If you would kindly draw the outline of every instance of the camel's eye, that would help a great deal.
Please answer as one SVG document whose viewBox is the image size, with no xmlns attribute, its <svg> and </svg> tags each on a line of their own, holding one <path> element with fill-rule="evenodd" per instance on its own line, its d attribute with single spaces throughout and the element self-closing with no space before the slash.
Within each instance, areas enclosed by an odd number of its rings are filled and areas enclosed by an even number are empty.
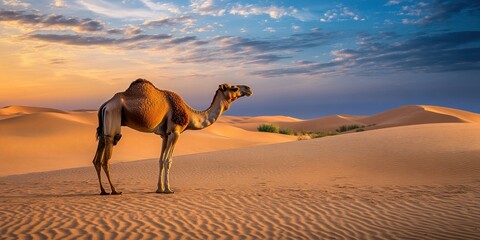
<svg viewBox="0 0 480 240">
<path fill-rule="evenodd" d="M 239 90 L 239 88 L 237 87 L 231 87 L 231 90 L 235 92 Z"/>
</svg>

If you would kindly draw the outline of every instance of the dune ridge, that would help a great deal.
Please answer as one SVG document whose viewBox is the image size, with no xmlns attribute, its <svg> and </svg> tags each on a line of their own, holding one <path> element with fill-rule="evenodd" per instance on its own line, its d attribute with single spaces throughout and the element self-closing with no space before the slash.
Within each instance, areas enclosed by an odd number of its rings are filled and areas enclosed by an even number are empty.
<svg viewBox="0 0 480 240">
<path fill-rule="evenodd" d="M 7 106 L 0 109 L 0 115 L 11 115 L 26 114 L 39 113 L 44 112 L 48 112 L 65 113 L 65 111 L 60 110 L 51 108 L 37 107 L 22 106 L 18 106 L 14 105 L 16 106 Z"/>
</svg>

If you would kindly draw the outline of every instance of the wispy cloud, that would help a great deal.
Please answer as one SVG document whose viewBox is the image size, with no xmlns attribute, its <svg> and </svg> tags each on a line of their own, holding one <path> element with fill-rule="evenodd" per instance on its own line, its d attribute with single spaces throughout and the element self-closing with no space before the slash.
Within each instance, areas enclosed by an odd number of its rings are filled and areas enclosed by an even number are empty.
<svg viewBox="0 0 480 240">
<path fill-rule="evenodd" d="M 453 32 L 429 35 L 416 36 L 408 40 L 389 44 L 378 42 L 379 38 L 375 37 L 362 41 L 357 49 L 342 49 L 331 51 L 332 60 L 324 63 L 304 62 L 298 63 L 292 67 L 285 67 L 253 72 L 253 74 L 265 77 L 277 77 L 291 75 L 303 75 L 329 73 L 351 72 L 360 71 L 364 74 L 379 72 L 393 72 L 397 71 L 402 72 L 408 71 L 423 72 L 444 72 L 466 70 L 475 70 L 480 68 L 480 47 L 477 47 L 480 42 L 480 31 L 465 31 L 463 32 Z M 476 47 L 470 44 L 476 43 Z"/>
<path fill-rule="evenodd" d="M 171 3 L 164 3 L 154 2 L 150 0 L 140 0 L 142 3 L 150 9 L 154 11 L 160 12 L 164 12 L 177 14 L 181 13 L 181 12 L 180 8 L 175 5 Z"/>
<path fill-rule="evenodd" d="M 216 28 L 211 25 L 206 25 L 208 26 L 198 28 L 197 27 L 196 32 L 210 32 L 216 30 L 214 29 Z"/>
<path fill-rule="evenodd" d="M 126 19 L 124 18 L 142 19 L 146 19 L 157 18 L 163 15 L 163 17 L 168 17 L 169 15 L 165 13 L 157 13 L 146 8 L 136 8 L 128 7 L 117 4 L 111 3 L 104 0 L 95 1 L 91 0 L 78 0 L 79 4 L 89 10 L 95 13 L 107 16 L 113 18 L 119 18 Z"/>
<path fill-rule="evenodd" d="M 144 30 L 137 26 L 128 26 L 130 27 L 122 28 L 117 28 L 111 29 L 104 31 L 108 34 L 116 34 L 129 36 L 142 34 L 140 33 L 144 32 Z"/>
<path fill-rule="evenodd" d="M 170 17 L 154 20 L 148 20 L 143 23 L 144 26 L 151 27 L 151 28 L 158 27 L 169 27 L 174 26 L 179 24 L 188 25 L 192 25 L 195 21 L 194 17 L 188 16 L 181 16 L 179 17 Z"/>
<path fill-rule="evenodd" d="M 298 12 L 298 10 L 292 7 L 285 8 L 271 5 L 273 6 L 260 6 L 252 4 L 243 5 L 241 4 L 236 4 L 230 9 L 229 13 L 235 15 L 247 16 L 252 15 L 268 15 L 272 18 L 274 19 L 278 19 L 285 16 L 295 16 Z"/>
<path fill-rule="evenodd" d="M 268 27 L 263 30 L 265 32 L 269 32 L 272 33 L 277 31 L 275 29 L 271 27 Z"/>
<path fill-rule="evenodd" d="M 3 0 L 3 4 L 7 6 L 18 7 L 26 8 L 30 6 L 30 3 L 22 2 L 24 1 L 14 0 Z"/>
<path fill-rule="evenodd" d="M 226 9 L 221 8 L 215 5 L 214 1 L 212 0 L 191 0 L 190 3 L 191 11 L 198 14 L 203 15 L 222 16 L 226 11 Z"/>
<path fill-rule="evenodd" d="M 50 14 L 49 15 L 37 13 L 28 13 L 25 11 L 20 11 L 0 9 L 0 22 L 16 22 L 22 24 L 33 26 L 37 26 L 45 28 L 53 27 L 56 28 L 69 28 L 84 32 L 95 32 L 100 31 L 104 29 L 104 23 L 99 21 L 86 18 L 82 19 L 76 18 L 69 18 L 62 15 Z"/>
<path fill-rule="evenodd" d="M 385 5 L 386 6 L 397 5 L 402 1 L 400 0 L 389 0 Z"/>
<path fill-rule="evenodd" d="M 231 36 L 223 36 L 210 39 L 207 43 L 180 54 L 173 59 L 177 62 L 187 63 L 195 63 L 218 62 L 225 64 L 269 64 L 292 57 L 292 52 L 300 52 L 305 50 L 323 45 L 330 41 L 334 38 L 335 33 L 330 33 L 314 31 L 308 33 L 296 34 L 280 39 L 264 39 L 246 38 Z"/>
<path fill-rule="evenodd" d="M 403 16 L 402 23 L 407 24 L 421 24 L 419 25 L 429 24 L 447 21 L 452 18 L 452 17 L 461 13 L 465 13 L 473 15 L 478 15 L 480 12 L 480 2 L 475 0 L 458 0 L 454 1 L 450 0 L 428 0 L 419 2 L 413 1 L 407 1 L 401 4 L 398 4 L 401 8 L 398 13 L 398 15 Z"/>
<path fill-rule="evenodd" d="M 77 34 L 66 34 L 44 33 L 33 33 L 25 36 L 24 35 L 24 39 L 29 40 L 36 40 L 49 43 L 56 43 L 68 45 L 87 46 L 111 46 L 120 48 L 122 47 L 127 49 L 140 48 L 146 47 L 145 44 L 161 40 L 171 40 L 174 38 L 170 35 L 165 34 L 145 35 L 136 35 L 131 37 L 123 38 L 116 38 L 105 36 L 89 36 Z"/>
<path fill-rule="evenodd" d="M 347 7 L 340 5 L 336 8 L 330 9 L 323 13 L 324 14 L 320 17 L 320 21 L 323 22 L 343 21 L 348 20 L 361 21 L 365 20 L 365 17 L 362 17 L 357 13 L 353 10 Z"/>
</svg>

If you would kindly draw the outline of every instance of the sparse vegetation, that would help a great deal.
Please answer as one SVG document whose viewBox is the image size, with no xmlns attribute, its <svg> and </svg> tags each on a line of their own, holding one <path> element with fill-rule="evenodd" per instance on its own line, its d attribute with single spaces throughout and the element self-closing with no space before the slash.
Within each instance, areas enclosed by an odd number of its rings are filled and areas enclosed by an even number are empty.
<svg viewBox="0 0 480 240">
<path fill-rule="evenodd" d="M 354 124 L 350 125 L 343 125 L 339 127 L 334 131 L 322 131 L 318 132 L 302 131 L 295 131 L 291 129 L 285 128 L 280 128 L 279 126 L 271 124 L 261 124 L 257 129 L 261 132 L 267 132 L 298 136 L 298 140 L 305 140 L 325 137 L 329 136 L 333 136 L 353 130 L 356 132 L 360 132 L 365 131 L 365 128 L 371 127 L 377 124 L 370 124 L 366 126 Z"/>
<path fill-rule="evenodd" d="M 336 132 L 326 131 L 322 131 L 324 132 L 303 132 L 299 134 L 294 134 L 298 136 L 298 140 L 305 140 L 318 138 L 337 135 L 339 134 Z"/>
<path fill-rule="evenodd" d="M 256 129 L 261 132 L 262 132 L 279 133 L 280 131 L 279 127 L 275 125 L 271 124 L 262 124 Z"/>
<path fill-rule="evenodd" d="M 317 132 L 311 133 L 309 134 L 313 137 L 311 138 L 319 138 L 323 137 L 332 136 L 338 135 L 338 133 L 336 132 L 326 131 L 328 132 Z"/>
<path fill-rule="evenodd" d="M 362 126 L 355 124 L 352 125 L 343 125 L 336 129 L 337 132 L 342 133 L 340 132 L 345 132 L 356 129 L 363 128 L 366 126 Z"/>
<path fill-rule="evenodd" d="M 292 129 L 284 128 L 280 128 L 279 126 L 271 124 L 261 124 L 257 129 L 258 131 L 263 132 L 278 133 L 288 135 L 295 135 L 295 133 Z"/>
<path fill-rule="evenodd" d="M 279 132 L 280 134 L 291 135 L 295 135 L 295 132 L 291 129 L 285 128 L 287 129 L 281 128 L 280 127 Z"/>
</svg>

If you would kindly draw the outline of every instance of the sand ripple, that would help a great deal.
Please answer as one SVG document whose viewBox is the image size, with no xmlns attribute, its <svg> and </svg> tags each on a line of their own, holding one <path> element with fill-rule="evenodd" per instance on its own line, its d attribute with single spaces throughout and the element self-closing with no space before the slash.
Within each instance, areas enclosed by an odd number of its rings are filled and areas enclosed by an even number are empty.
<svg viewBox="0 0 480 240">
<path fill-rule="evenodd" d="M 470 186 L 436 186 L 388 187 L 376 188 L 368 187 L 335 186 L 316 189 L 260 188 L 256 190 L 246 190 L 236 191 L 221 189 L 207 190 L 184 189 L 174 195 L 162 195 L 146 192 L 142 192 L 108 197 L 84 194 L 51 196 L 39 195 L 30 195 L 22 197 L 4 196 L 0 198 L 1 208 L 0 220 L 2 224 L 0 234 L 1 239 L 89 239 L 93 238 L 110 239 L 166 238 L 173 239 L 371 239 L 478 239 L 480 235 L 480 196 L 478 187 Z"/>
</svg>

